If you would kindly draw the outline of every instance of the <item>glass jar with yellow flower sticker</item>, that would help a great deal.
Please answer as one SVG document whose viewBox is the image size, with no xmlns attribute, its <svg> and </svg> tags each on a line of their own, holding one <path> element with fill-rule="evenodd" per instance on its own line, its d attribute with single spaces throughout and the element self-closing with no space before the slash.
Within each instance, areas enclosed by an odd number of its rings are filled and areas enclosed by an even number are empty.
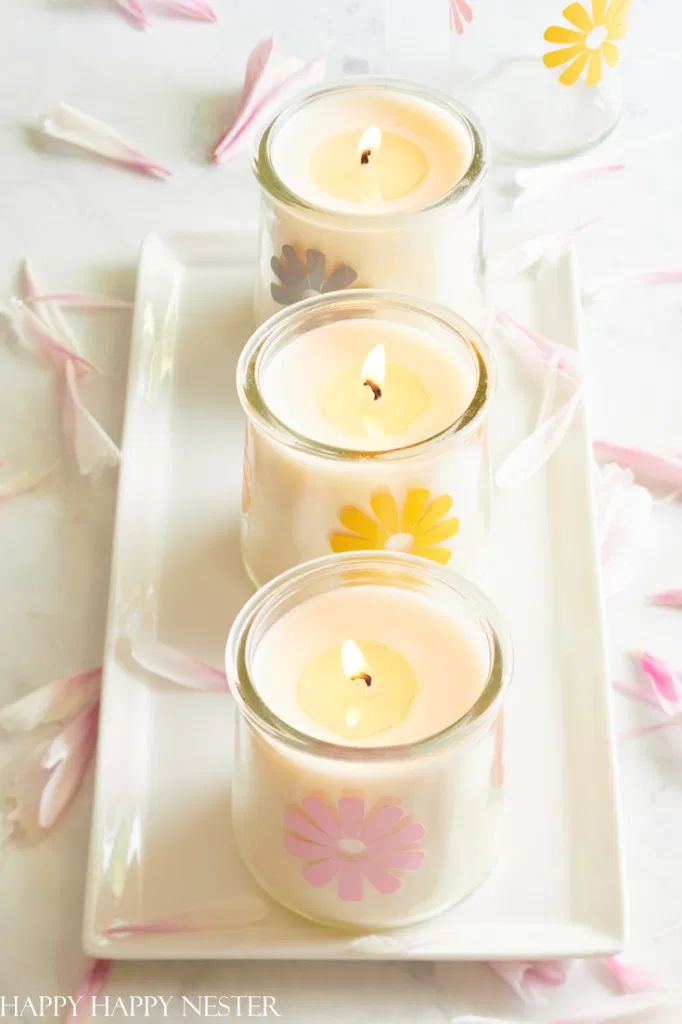
<svg viewBox="0 0 682 1024">
<path fill-rule="evenodd" d="M 632 0 L 530 0 L 515 4 L 505 0 L 468 0 L 467 4 L 453 3 L 460 16 L 451 20 L 452 84 L 456 94 L 466 100 L 483 120 L 496 149 L 511 155 L 544 159 L 569 155 L 584 150 L 602 140 L 616 124 L 622 109 L 622 58 L 630 27 Z"/>
<path fill-rule="evenodd" d="M 250 455 L 249 500 L 242 517 L 242 548 L 246 568 L 257 586 L 293 566 L 331 552 L 383 550 L 406 552 L 439 564 L 469 570 L 477 559 L 487 527 L 490 490 L 486 428 L 494 382 L 494 365 L 483 339 L 465 320 L 444 307 L 394 293 L 360 289 L 313 298 L 276 314 L 254 334 L 243 351 L 237 373 L 237 388 L 247 416 L 247 449 Z"/>
</svg>

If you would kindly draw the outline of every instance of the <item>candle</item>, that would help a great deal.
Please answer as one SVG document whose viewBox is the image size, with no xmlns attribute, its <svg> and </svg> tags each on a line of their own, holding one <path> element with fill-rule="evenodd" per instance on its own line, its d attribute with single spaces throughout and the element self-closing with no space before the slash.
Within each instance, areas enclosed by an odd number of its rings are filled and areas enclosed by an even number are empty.
<svg viewBox="0 0 682 1024">
<path fill-rule="evenodd" d="M 411 556 L 384 554 L 330 556 L 281 576 L 253 598 L 237 617 L 228 641 L 227 668 L 240 712 L 233 789 L 233 817 L 236 836 L 244 861 L 271 895 L 292 909 L 320 921 L 370 929 L 403 925 L 438 913 L 474 889 L 491 870 L 499 845 L 502 772 L 501 703 L 509 672 L 509 655 L 494 610 L 478 590 L 454 575 Z"/>
<path fill-rule="evenodd" d="M 286 311 L 261 328 L 244 349 L 238 369 L 238 388 L 247 416 L 242 547 L 247 570 L 258 585 L 296 564 L 335 551 L 383 548 L 411 552 L 444 564 L 470 567 L 476 559 L 486 524 L 487 455 L 485 425 L 492 386 L 492 368 L 479 335 L 451 312 L 392 295 L 355 291 L 311 300 Z"/>
<path fill-rule="evenodd" d="M 261 269 L 257 311 L 261 320 L 278 308 L 312 294 L 354 286 L 390 288 L 447 303 L 474 323 L 482 322 L 483 246 L 479 192 L 486 168 L 481 132 L 469 117 L 445 97 L 403 83 L 377 80 L 348 83 L 316 92 L 284 110 L 267 129 L 260 144 L 255 169 L 265 200 L 261 242 Z"/>
</svg>

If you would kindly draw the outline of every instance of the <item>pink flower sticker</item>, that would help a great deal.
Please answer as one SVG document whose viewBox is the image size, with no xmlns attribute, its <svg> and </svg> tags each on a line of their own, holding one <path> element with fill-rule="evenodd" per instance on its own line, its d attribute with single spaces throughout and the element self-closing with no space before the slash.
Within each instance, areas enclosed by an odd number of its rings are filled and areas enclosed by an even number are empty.
<svg viewBox="0 0 682 1024">
<path fill-rule="evenodd" d="M 380 805 L 366 815 L 364 799 L 357 797 L 342 797 L 334 810 L 322 799 L 308 795 L 299 804 L 286 808 L 283 815 L 285 829 L 284 844 L 290 854 L 304 861 L 303 876 L 311 886 L 322 887 L 338 876 L 337 895 L 343 901 L 359 901 L 363 899 L 365 881 L 378 892 L 386 895 L 396 892 L 403 884 L 402 871 L 418 869 L 425 854 L 418 844 L 426 830 L 415 818 L 406 815 L 399 805 L 387 802 Z"/>
</svg>

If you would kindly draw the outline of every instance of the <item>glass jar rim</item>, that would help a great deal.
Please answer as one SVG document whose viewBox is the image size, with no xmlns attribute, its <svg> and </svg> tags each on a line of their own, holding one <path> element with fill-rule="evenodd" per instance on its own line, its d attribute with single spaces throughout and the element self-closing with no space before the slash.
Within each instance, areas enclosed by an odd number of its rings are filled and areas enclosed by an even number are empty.
<svg viewBox="0 0 682 1024">
<path fill-rule="evenodd" d="M 511 680 L 513 661 L 512 645 L 498 609 L 476 585 L 453 571 L 407 553 L 377 551 L 327 555 L 286 571 L 258 590 L 246 603 L 235 618 L 228 637 L 225 656 L 227 678 L 239 711 L 251 725 L 270 738 L 309 755 L 344 761 L 384 761 L 412 759 L 437 753 L 482 727 L 495 716 Z M 377 574 L 394 573 L 394 585 L 406 586 L 408 577 L 420 584 L 441 583 L 472 607 L 487 637 L 490 654 L 490 664 L 486 681 L 478 698 L 467 712 L 438 732 L 408 743 L 392 745 L 354 746 L 312 737 L 289 724 L 272 711 L 255 688 L 249 672 L 253 634 L 267 612 L 302 585 L 355 573 L 354 582 L 363 571 L 376 582 Z M 384 578 L 379 585 L 387 585 Z"/>
<path fill-rule="evenodd" d="M 242 350 L 236 372 L 237 393 L 247 417 L 256 421 L 261 428 L 278 442 L 318 457 L 345 460 L 393 460 L 422 454 L 425 448 L 455 439 L 463 442 L 487 417 L 496 380 L 495 365 L 489 348 L 478 331 L 458 314 L 441 304 L 390 291 L 375 289 L 350 289 L 312 297 L 287 307 L 272 316 L 257 328 Z M 467 406 L 454 421 L 434 434 L 402 446 L 368 450 L 341 447 L 321 442 L 300 433 L 274 414 L 263 398 L 259 378 L 263 362 L 269 352 L 280 343 L 288 329 L 300 335 L 323 312 L 353 310 L 355 318 L 383 307 L 394 311 L 420 315 L 459 339 L 471 357 L 476 371 L 474 392 Z"/>
<path fill-rule="evenodd" d="M 331 217 L 354 227 L 363 226 L 383 229 L 413 217 L 460 201 L 478 191 L 488 169 L 487 145 L 483 129 L 473 113 L 445 93 L 406 79 L 377 76 L 364 76 L 330 84 L 307 94 L 283 108 L 265 128 L 253 156 L 252 169 L 260 186 L 269 196 L 288 206 Z M 419 207 L 375 215 L 349 210 L 335 210 L 309 201 L 288 186 L 280 176 L 272 161 L 272 148 L 276 135 L 290 118 L 323 96 L 333 95 L 378 87 L 429 102 L 440 110 L 457 119 L 469 135 L 472 151 L 469 166 L 461 179 L 439 197 Z"/>
</svg>

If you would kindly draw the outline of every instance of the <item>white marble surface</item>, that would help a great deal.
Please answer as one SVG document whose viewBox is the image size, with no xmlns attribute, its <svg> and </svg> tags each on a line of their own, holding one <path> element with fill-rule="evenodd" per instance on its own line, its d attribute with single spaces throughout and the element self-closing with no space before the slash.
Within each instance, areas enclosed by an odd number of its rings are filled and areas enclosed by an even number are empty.
<svg viewBox="0 0 682 1024">
<path fill-rule="evenodd" d="M 148 33 L 136 31 L 109 0 L 4 0 L 0 13 L 0 300 L 13 294 L 19 261 L 30 254 L 54 290 L 96 290 L 131 296 L 139 242 L 149 230 L 253 227 L 258 202 L 244 156 L 219 169 L 206 163 L 206 155 L 230 113 L 246 54 L 272 26 L 280 31 L 289 49 L 303 56 L 326 50 L 336 68 L 363 65 L 437 79 L 448 56 L 441 3 L 372 2 L 240 4 L 216 0 L 221 20 L 214 26 L 158 17 Z M 53 378 L 43 365 L 20 353 L 0 334 L 0 454 L 17 466 L 60 454 L 60 467 L 48 485 L 0 507 L 0 699 L 2 703 L 57 676 L 100 662 L 116 483 L 114 473 L 95 483 L 80 480 L 59 438 Z M 274 994 L 282 1019 L 293 1022 L 447 1022 L 465 1013 L 496 1014 L 510 1019 L 546 1021 L 598 1005 L 618 1008 L 613 984 L 599 965 L 579 965 L 548 1007 L 526 1008 L 483 965 L 258 963 L 116 965 L 108 988 L 109 993 Z M 632 289 L 586 311 L 590 369 L 588 399 L 595 435 L 673 450 L 682 450 L 682 285 L 655 289 Z M 519 237 L 604 216 L 579 244 L 586 285 L 623 270 L 681 264 L 682 210 L 678 187 L 682 139 L 669 141 L 662 160 L 639 164 L 616 178 L 557 189 L 525 199 L 512 211 L 501 190 L 491 197 L 497 236 Z M 70 993 L 84 966 L 79 939 L 90 794 L 88 785 L 53 833 L 37 846 L 10 850 L 0 866 L 0 994 Z M 621 745 L 626 852 L 631 896 L 631 941 L 627 951 L 674 988 L 682 959 L 682 738 L 671 730 Z M 624 140 L 642 145 L 653 135 L 680 123 L 682 9 L 676 0 L 635 1 L 635 20 L 626 78 L 626 116 L 607 149 L 613 153 Z M 670 502 L 657 505 L 660 550 L 637 585 L 608 605 L 613 677 L 629 672 L 625 651 L 642 645 L 682 662 L 681 614 L 646 607 L 641 595 L 660 587 L 682 585 L 681 508 Z M 43 109 L 64 99 L 108 120 L 176 173 L 171 183 L 156 182 L 38 139 L 32 128 Z M 127 316 L 113 315 L 77 323 L 103 373 L 87 383 L 86 400 L 116 438 L 120 435 L 129 326 Z M 642 721 L 647 710 L 619 699 L 618 716 L 624 726 Z M 650 1012 L 630 1020 L 679 1022 L 680 1008 L 657 1018 Z M 494 182 L 503 186 L 505 170 L 498 169 Z M 389 32 L 381 21 L 390 5 Z"/>
</svg>

